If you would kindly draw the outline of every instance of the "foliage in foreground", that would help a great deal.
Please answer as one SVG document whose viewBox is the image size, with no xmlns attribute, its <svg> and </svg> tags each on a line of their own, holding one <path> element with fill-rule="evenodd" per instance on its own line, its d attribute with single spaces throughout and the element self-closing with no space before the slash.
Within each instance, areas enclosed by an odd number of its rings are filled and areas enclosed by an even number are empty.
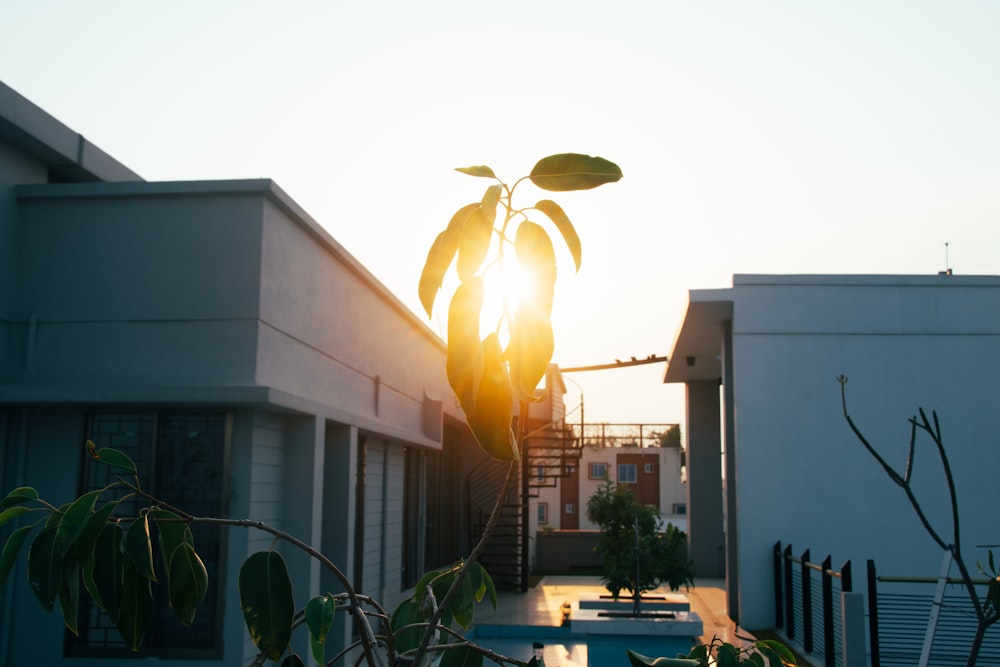
<svg viewBox="0 0 1000 667">
<path fill-rule="evenodd" d="M 757 667 L 782 667 L 786 665 L 793 666 L 797 663 L 791 651 L 780 642 L 773 640 L 759 640 L 742 647 L 725 642 L 716 637 L 710 644 L 697 645 L 689 654 L 682 654 L 675 658 L 660 657 L 651 658 L 629 650 L 628 655 L 631 667 L 708 667 L 713 664 L 719 667 L 735 667 L 741 665 L 753 665 Z"/>
<path fill-rule="evenodd" d="M 687 556 L 686 534 L 669 523 L 663 533 L 658 530 L 659 516 L 656 508 L 639 503 L 626 485 L 613 485 L 610 480 L 606 480 L 588 502 L 587 510 L 589 518 L 601 527 L 601 536 L 596 550 L 603 558 L 604 582 L 609 591 L 617 598 L 621 590 L 627 590 L 635 597 L 666 583 L 673 591 L 693 584 L 693 565 Z"/>
<path fill-rule="evenodd" d="M 274 535 L 271 549 L 249 555 L 241 567 L 238 580 L 240 602 L 249 635 L 260 652 L 254 664 L 270 660 L 292 667 L 305 663 L 289 649 L 293 630 L 305 625 L 314 661 L 326 666 L 358 647 L 371 667 L 388 667 L 402 661 L 420 666 L 427 655 L 441 653 L 441 667 L 480 667 L 485 657 L 499 664 L 522 664 L 466 641 L 458 629 L 471 628 L 476 604 L 487 598 L 495 604 L 495 588 L 487 571 L 476 562 L 492 531 L 524 437 L 512 434 L 514 399 L 525 409 L 551 360 L 554 344 L 551 320 L 556 271 L 553 241 L 539 220 L 554 228 L 564 240 L 578 270 L 582 259 L 579 237 L 562 207 L 546 198 L 529 207 L 515 208 L 512 193 L 523 180 L 549 191 L 587 190 L 622 178 L 618 166 L 602 158 L 569 153 L 539 159 L 529 175 L 508 186 L 485 165 L 458 169 L 464 174 L 494 180 L 480 200 L 461 207 L 432 245 L 419 284 L 419 295 L 429 317 L 448 270 L 454 263 L 460 283 L 449 306 L 446 374 L 478 443 L 495 459 L 513 462 L 483 537 L 465 560 L 422 577 L 413 594 L 389 616 L 376 600 L 356 592 L 343 572 L 322 554 L 293 536 L 256 520 L 193 516 L 143 491 L 135 464 L 121 451 L 86 443 L 92 462 L 114 466 L 123 472 L 117 481 L 56 508 L 30 487 L 16 488 L 0 501 L 0 527 L 12 521 L 41 517 L 12 531 L 0 552 L 0 591 L 28 539 L 28 577 L 32 590 L 44 610 L 60 609 L 65 626 L 76 635 L 81 591 L 85 590 L 115 625 L 132 651 L 139 651 L 153 618 L 154 586 L 183 624 L 191 626 L 208 589 L 208 573 L 195 545 L 189 526 L 197 523 L 252 528 Z M 279 541 L 305 552 L 336 576 L 346 592 L 317 595 L 297 609 L 285 560 L 275 547 Z M 504 302 L 502 313 L 483 338 L 480 327 L 489 271 L 504 271 L 504 257 L 511 249 L 528 288 L 514 306 Z M 350 613 L 359 641 L 336 656 L 326 655 L 326 640 L 337 613 Z M 134 517 L 117 514 L 123 500 L 139 498 L 146 503 Z M 126 489 L 124 498 L 100 502 L 105 492 Z M 486 262 L 491 247 L 496 247 L 496 259 Z"/>
</svg>

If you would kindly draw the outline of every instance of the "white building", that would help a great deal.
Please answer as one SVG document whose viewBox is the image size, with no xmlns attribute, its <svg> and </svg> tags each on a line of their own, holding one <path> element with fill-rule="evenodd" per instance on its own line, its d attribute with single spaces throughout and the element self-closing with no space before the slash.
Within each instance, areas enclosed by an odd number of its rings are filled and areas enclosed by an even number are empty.
<svg viewBox="0 0 1000 667">
<path fill-rule="evenodd" d="M 673 347 L 664 381 L 685 383 L 687 394 L 688 535 L 697 576 L 727 576 L 730 616 L 744 627 L 774 626 L 772 547 L 778 541 L 832 556 L 835 562 L 876 560 L 881 570 L 909 576 L 937 576 L 942 557 L 905 498 L 851 432 L 842 413 L 839 375 L 848 375 L 847 396 L 850 415 L 889 462 L 904 469 L 911 430 L 907 420 L 921 408 L 937 411 L 957 485 L 964 553 L 972 565 L 986 553 L 976 546 L 997 543 L 994 491 L 1000 456 L 995 418 L 1000 392 L 1000 276 L 792 276 L 736 275 L 731 289 L 693 290 Z M 951 536 L 950 511 L 941 466 L 930 440 L 918 437 L 913 487 L 931 521 L 947 536 Z"/>
<path fill-rule="evenodd" d="M 196 514 L 261 519 L 321 548 L 361 589 L 392 609 L 426 569 L 453 561 L 466 551 L 460 485 L 463 472 L 481 458 L 445 378 L 445 344 L 276 185 L 270 180 L 148 183 L 5 85 L 0 86 L 0 490 L 32 485 L 57 506 L 101 481 L 107 470 L 84 461 L 84 440 L 123 449 L 139 462 L 148 488 Z M 201 530 L 196 537 L 214 582 L 194 629 L 179 629 L 162 602 L 142 654 L 129 655 L 117 633 L 85 602 L 80 639 L 65 638 L 59 613 L 45 614 L 29 589 L 22 556 L 0 599 L 0 666 L 80 664 L 78 658 L 123 656 L 114 663 L 126 667 L 158 658 L 158 665 L 246 665 L 255 653 L 244 627 L 236 584 L 240 564 L 250 552 L 270 547 L 271 537 L 260 532 Z M 297 604 L 320 592 L 340 590 L 335 580 L 302 554 L 284 549 L 293 576 Z M 351 638 L 346 622 L 329 639 L 333 649 Z M 307 638 L 297 633 L 297 652 L 308 656 Z M 0 529 L 4 541 L 13 526 Z"/>
</svg>

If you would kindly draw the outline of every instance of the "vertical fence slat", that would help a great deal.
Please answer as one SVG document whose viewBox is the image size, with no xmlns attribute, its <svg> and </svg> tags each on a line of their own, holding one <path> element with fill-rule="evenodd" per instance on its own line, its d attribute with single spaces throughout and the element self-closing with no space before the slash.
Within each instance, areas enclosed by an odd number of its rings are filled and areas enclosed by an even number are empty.
<svg viewBox="0 0 1000 667">
<path fill-rule="evenodd" d="M 813 652 L 813 632 L 812 595 L 809 570 L 810 550 L 806 549 L 802 554 L 800 567 L 801 571 L 801 593 L 803 620 L 803 642 L 804 650 L 808 653 Z"/>
<path fill-rule="evenodd" d="M 785 608 L 787 611 L 787 634 L 790 639 L 795 639 L 795 619 L 793 603 L 793 581 L 792 558 L 792 545 L 788 544 L 784 551 L 784 569 L 785 591 Z"/>
<path fill-rule="evenodd" d="M 782 591 L 782 567 L 781 542 L 779 541 L 774 544 L 773 553 L 774 598 L 775 610 L 775 624 L 776 628 L 783 628 L 783 611 L 782 606 L 783 602 Z"/>
<path fill-rule="evenodd" d="M 832 579 L 831 571 L 832 567 L 832 559 L 829 554 L 822 563 L 822 584 L 823 642 L 826 667 L 835 667 L 836 657 L 834 635 Z"/>
<path fill-rule="evenodd" d="M 877 576 L 874 561 L 869 559 L 867 563 L 869 622 L 869 630 L 870 652 L 871 667 L 880 667 L 878 626 Z"/>
<path fill-rule="evenodd" d="M 852 571 L 851 561 L 849 560 L 845 562 L 840 571 L 841 575 L 841 590 L 844 592 L 853 592 Z"/>
</svg>

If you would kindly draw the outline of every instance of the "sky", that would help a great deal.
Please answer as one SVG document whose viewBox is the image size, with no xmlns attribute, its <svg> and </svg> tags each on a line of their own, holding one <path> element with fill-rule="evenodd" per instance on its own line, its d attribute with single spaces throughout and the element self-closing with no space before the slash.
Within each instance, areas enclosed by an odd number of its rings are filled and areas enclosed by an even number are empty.
<svg viewBox="0 0 1000 667">
<path fill-rule="evenodd" d="M 38 1 L 0 5 L 0 79 L 149 181 L 270 177 L 418 315 L 417 285 L 428 247 L 459 207 L 479 199 L 487 182 L 455 172 L 456 167 L 488 164 L 507 184 L 518 180 L 543 156 L 567 151 L 601 156 L 617 163 L 625 175 L 618 184 L 556 196 L 581 236 L 584 256 L 579 274 L 557 243 L 560 274 L 554 316 L 557 364 L 569 367 L 668 353 L 683 316 L 689 289 L 731 287 L 733 274 L 855 273 L 1000 275 L 1000 3 L 992 1 L 846 0 L 835 2 L 724 0 L 546 0 L 482 2 L 175 0 L 169 3 Z M 683 423 L 683 387 L 662 385 L 663 364 L 569 375 L 569 408 L 585 396 L 586 422 Z M 524 185 L 522 205 L 544 197 Z M 443 334 L 444 322 L 436 317 L 429 325 Z"/>
</svg>

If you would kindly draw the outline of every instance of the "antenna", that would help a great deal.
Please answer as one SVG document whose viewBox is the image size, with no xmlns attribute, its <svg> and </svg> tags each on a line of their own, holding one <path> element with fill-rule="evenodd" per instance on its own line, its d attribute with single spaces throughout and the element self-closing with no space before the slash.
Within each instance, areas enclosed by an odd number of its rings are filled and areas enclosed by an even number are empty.
<svg viewBox="0 0 1000 667">
<path fill-rule="evenodd" d="M 952 270 L 950 266 L 949 257 L 949 242 L 944 242 L 945 258 L 945 270 L 939 272 L 939 275 L 944 275 L 948 276 L 952 275 Z"/>
</svg>

